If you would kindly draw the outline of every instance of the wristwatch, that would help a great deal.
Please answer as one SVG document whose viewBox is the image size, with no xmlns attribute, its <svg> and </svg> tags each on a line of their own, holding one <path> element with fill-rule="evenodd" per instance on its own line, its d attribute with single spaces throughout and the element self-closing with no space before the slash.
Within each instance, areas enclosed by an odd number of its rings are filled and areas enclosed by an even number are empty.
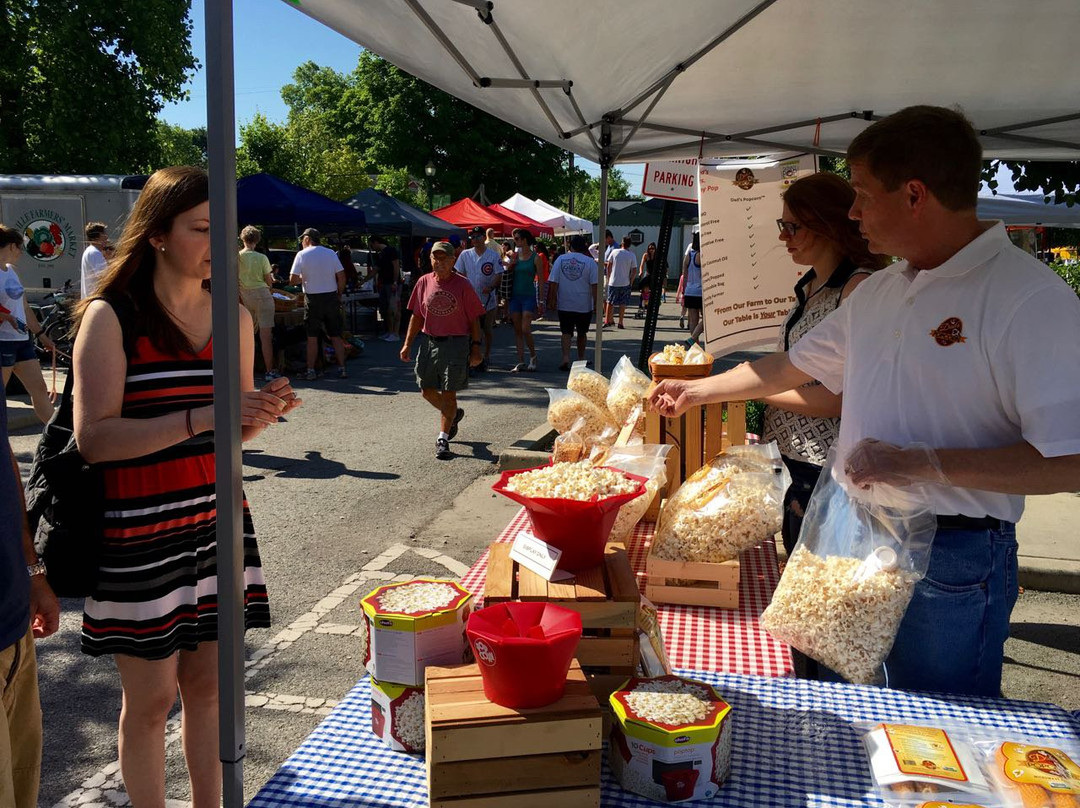
<svg viewBox="0 0 1080 808">
<path fill-rule="evenodd" d="M 28 576 L 33 577 L 39 575 L 46 575 L 47 571 L 45 563 L 39 559 L 38 561 L 32 564 L 28 564 L 27 566 Z"/>
</svg>

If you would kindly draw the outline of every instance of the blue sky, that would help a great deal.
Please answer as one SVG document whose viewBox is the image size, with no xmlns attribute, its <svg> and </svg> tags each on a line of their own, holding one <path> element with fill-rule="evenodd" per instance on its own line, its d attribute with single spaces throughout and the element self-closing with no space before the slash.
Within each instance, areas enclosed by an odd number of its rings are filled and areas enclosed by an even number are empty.
<svg viewBox="0 0 1080 808">
<path fill-rule="evenodd" d="M 234 0 L 236 114 L 238 127 L 260 112 L 273 121 L 283 121 L 288 111 L 280 96 L 280 88 L 291 81 L 294 70 L 302 63 L 310 60 L 342 72 L 352 71 L 361 50 L 358 45 L 296 10 L 281 0 Z M 190 100 L 166 105 L 161 114 L 163 120 L 190 128 L 206 124 L 206 100 L 205 71 L 200 69 L 187 84 Z M 193 25 L 192 48 L 201 65 L 204 61 L 204 0 L 193 0 L 191 15 Z M 619 166 L 633 193 L 640 192 L 643 165 Z M 594 175 L 600 173 L 597 165 L 579 158 L 578 164 Z"/>
</svg>

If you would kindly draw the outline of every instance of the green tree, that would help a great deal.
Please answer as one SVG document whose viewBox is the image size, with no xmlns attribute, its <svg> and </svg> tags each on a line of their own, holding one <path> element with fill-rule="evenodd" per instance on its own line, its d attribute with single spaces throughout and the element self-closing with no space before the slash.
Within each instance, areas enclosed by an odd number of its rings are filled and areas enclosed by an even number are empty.
<svg viewBox="0 0 1080 808">
<path fill-rule="evenodd" d="M 0 172 L 60 173 L 135 172 L 156 160 L 155 117 L 165 102 L 184 98 L 183 83 L 196 65 L 190 46 L 190 0 L 140 0 L 134 3 L 105 0 L 6 0 L 0 4 Z"/>
<path fill-rule="evenodd" d="M 575 179 L 574 183 L 575 191 L 575 215 L 595 222 L 599 221 L 600 205 L 600 177 L 590 175 L 582 169 L 575 169 Z M 608 200 L 631 198 L 628 183 L 618 168 L 613 168 L 609 171 L 608 184 Z M 568 199 L 564 196 L 559 198 L 564 210 L 568 204 Z"/>
<path fill-rule="evenodd" d="M 998 185 L 996 177 L 999 168 L 1002 164 L 1010 170 L 1012 182 L 1017 191 L 1042 192 L 1047 199 L 1052 198 L 1055 204 L 1064 203 L 1070 207 L 1080 201 L 1080 161 L 1066 162 L 1061 161 L 1033 162 L 1007 161 L 992 160 L 984 166 L 983 179 L 991 190 L 996 192 Z"/>
<path fill-rule="evenodd" d="M 155 125 L 154 131 L 155 141 L 155 153 L 153 159 L 142 169 L 148 174 L 159 168 L 175 165 L 190 165 L 207 166 L 207 131 L 205 126 L 190 129 L 158 120 Z"/>
</svg>

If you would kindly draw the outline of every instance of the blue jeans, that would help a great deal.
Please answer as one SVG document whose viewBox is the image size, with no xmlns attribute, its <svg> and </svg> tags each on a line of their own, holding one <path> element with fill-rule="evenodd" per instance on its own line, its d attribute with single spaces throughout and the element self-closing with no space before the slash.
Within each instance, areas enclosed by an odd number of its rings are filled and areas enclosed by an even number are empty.
<svg viewBox="0 0 1080 808">
<path fill-rule="evenodd" d="M 995 697 L 1000 696 L 1004 643 L 1008 636 L 1010 616 L 1018 595 L 1017 566 L 1017 546 L 1014 524 L 1004 522 L 1000 530 L 937 529 L 926 577 L 918 583 L 886 665 L 889 686 L 907 690 L 924 690 Z"/>
</svg>

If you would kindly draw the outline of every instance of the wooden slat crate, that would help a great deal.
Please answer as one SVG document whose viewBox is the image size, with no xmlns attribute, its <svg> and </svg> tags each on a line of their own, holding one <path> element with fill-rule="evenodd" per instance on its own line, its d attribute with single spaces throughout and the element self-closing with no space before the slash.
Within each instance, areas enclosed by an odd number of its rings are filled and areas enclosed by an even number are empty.
<svg viewBox="0 0 1080 808">
<path fill-rule="evenodd" d="M 647 579 L 646 595 L 653 603 L 709 606 L 736 610 L 739 606 L 740 561 L 736 560 L 720 563 L 672 561 L 656 558 L 650 553 L 646 560 Z"/>
<path fill-rule="evenodd" d="M 576 660 L 571 666 L 563 699 L 553 704 L 533 709 L 510 709 L 491 703 L 484 695 L 479 666 L 429 667 L 426 671 L 425 725 L 428 784 L 431 808 L 545 808 L 598 808 L 602 741 L 600 709 Z"/>
<path fill-rule="evenodd" d="M 719 453 L 732 445 L 744 445 L 746 441 L 746 402 L 728 402 L 693 406 L 678 418 L 667 418 L 650 409 L 646 412 L 646 444 L 668 444 L 673 446 L 667 457 L 668 482 L 656 496 L 643 518 L 648 521 L 657 521 L 661 498 L 674 492 L 682 482 Z"/>
<path fill-rule="evenodd" d="M 582 617 L 583 635 L 576 654 L 579 661 L 590 675 L 615 674 L 626 677 L 634 674 L 638 661 L 637 615 L 640 602 L 640 593 L 625 549 L 621 544 L 609 543 L 605 549 L 605 564 L 577 574 L 573 579 L 550 583 L 510 558 L 511 544 L 495 543 L 490 546 L 484 600 L 486 605 L 518 600 L 551 602 L 579 613 Z"/>
</svg>

